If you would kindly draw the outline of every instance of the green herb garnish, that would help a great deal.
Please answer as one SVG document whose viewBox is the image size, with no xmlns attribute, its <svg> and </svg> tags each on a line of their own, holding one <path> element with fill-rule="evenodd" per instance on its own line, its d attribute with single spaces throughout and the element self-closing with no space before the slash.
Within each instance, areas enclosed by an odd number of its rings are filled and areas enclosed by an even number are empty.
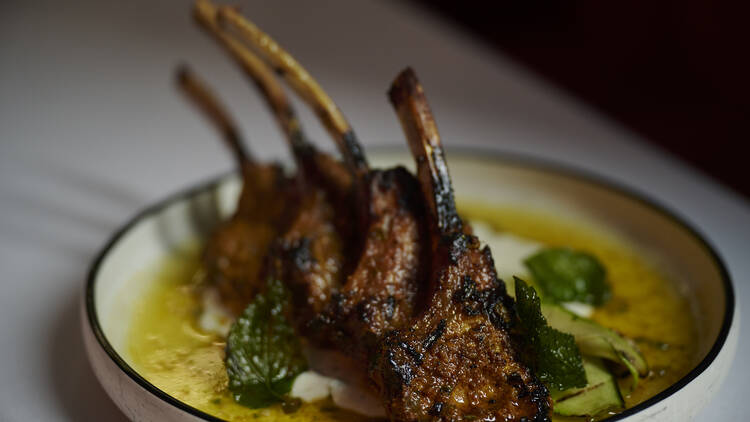
<svg viewBox="0 0 750 422">
<path fill-rule="evenodd" d="M 573 336 L 550 327 L 541 312 L 540 300 L 534 289 L 515 276 L 516 309 L 523 335 L 523 340 L 525 349 L 523 355 L 527 363 L 539 378 L 543 382 L 551 389 L 564 390 L 572 388 L 581 388 L 586 386 L 587 382 L 581 356 Z"/>
<path fill-rule="evenodd" d="M 290 402 L 287 395 L 291 389 L 295 377 L 305 370 L 307 365 L 298 339 L 286 316 L 289 301 L 287 292 L 280 280 L 270 279 L 267 284 L 267 290 L 254 298 L 231 328 L 227 341 L 226 354 L 226 366 L 229 379 L 229 388 L 236 402 L 251 408 L 266 407 L 277 402 Z"/>
<path fill-rule="evenodd" d="M 626 367 L 633 377 L 633 389 L 638 385 L 639 377 L 648 375 L 648 364 L 634 343 L 611 329 L 604 327 L 592 320 L 578 316 L 556 304 L 547 302 L 542 304 L 541 311 L 550 326 L 559 330 L 573 335 L 581 353 L 584 356 L 601 358 Z"/>
<path fill-rule="evenodd" d="M 545 298 L 560 302 L 566 302 L 577 301 L 599 306 L 603 304 L 611 298 L 611 289 L 606 280 L 606 270 L 597 258 L 589 254 L 565 248 L 549 248 L 541 251 L 527 258 L 524 262 L 531 272 L 537 285 L 541 288 Z"/>
</svg>

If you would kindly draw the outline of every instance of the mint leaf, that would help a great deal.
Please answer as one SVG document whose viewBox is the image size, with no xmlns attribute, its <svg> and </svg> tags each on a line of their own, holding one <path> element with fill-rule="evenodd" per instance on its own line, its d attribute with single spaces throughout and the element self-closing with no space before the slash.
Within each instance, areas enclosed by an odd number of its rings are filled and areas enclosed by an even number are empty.
<svg viewBox="0 0 750 422">
<path fill-rule="evenodd" d="M 541 251 L 528 258 L 524 262 L 529 269 L 537 284 L 542 290 L 545 297 L 560 302 L 578 301 L 598 306 L 603 304 L 611 298 L 611 289 L 606 280 L 606 270 L 594 256 L 586 253 L 565 248 L 550 248 Z"/>
<path fill-rule="evenodd" d="M 522 354 L 526 364 L 530 366 L 539 379 L 551 389 L 564 390 L 571 388 L 581 388 L 587 385 L 586 377 L 580 353 L 573 336 L 550 327 L 541 312 L 540 300 L 533 287 L 528 286 L 522 279 L 515 277 L 516 309 L 523 336 L 524 353 Z"/>
<path fill-rule="evenodd" d="M 621 364 L 627 368 L 633 376 L 634 384 L 638 383 L 639 376 L 646 376 L 648 372 L 648 364 L 643 356 L 633 342 L 611 329 L 604 327 L 592 320 L 578 316 L 557 304 L 547 302 L 542 304 L 541 311 L 550 326 L 559 330 L 573 335 L 582 355 L 592 357 L 602 358 L 612 362 Z"/>
<path fill-rule="evenodd" d="M 274 279 L 269 279 L 266 292 L 258 294 L 232 326 L 228 337 L 226 349 L 226 366 L 229 379 L 229 388 L 236 402 L 251 408 L 266 407 L 274 403 L 286 401 L 286 395 L 290 391 L 295 377 L 306 369 L 307 365 L 301 349 L 300 342 L 286 316 L 289 303 L 287 291 L 281 281 Z"/>
</svg>

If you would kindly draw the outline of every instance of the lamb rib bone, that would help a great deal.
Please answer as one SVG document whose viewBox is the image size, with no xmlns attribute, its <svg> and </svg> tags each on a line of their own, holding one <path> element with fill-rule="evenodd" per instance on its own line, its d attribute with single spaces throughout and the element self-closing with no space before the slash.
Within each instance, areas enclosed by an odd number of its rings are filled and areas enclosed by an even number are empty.
<svg viewBox="0 0 750 422">
<path fill-rule="evenodd" d="M 507 295 L 504 283 L 497 279 L 489 247 L 481 248 L 477 238 L 462 231 L 462 225 L 456 209 L 440 138 L 422 88 L 412 69 L 402 71 L 392 85 L 389 95 L 399 117 L 417 164 L 419 178 L 430 218 L 431 256 L 426 263 L 429 267 L 427 306 L 403 328 L 392 332 L 383 338 L 370 373 L 380 392 L 390 418 L 399 421 L 434 420 L 523 420 L 548 421 L 549 397 L 547 390 L 518 358 L 517 346 L 511 333 L 514 322 L 513 300 Z"/>
</svg>

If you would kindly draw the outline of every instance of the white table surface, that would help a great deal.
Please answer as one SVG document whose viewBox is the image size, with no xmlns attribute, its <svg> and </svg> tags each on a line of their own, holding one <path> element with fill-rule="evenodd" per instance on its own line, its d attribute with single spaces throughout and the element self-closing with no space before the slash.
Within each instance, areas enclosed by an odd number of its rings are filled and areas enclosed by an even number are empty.
<svg viewBox="0 0 750 422">
<path fill-rule="evenodd" d="M 177 94 L 172 86 L 172 72 L 178 62 L 186 61 L 215 84 L 241 121 L 253 150 L 263 157 L 286 157 L 284 143 L 264 106 L 230 62 L 190 21 L 187 2 L 107 1 L 89 2 L 14 2 L 0 2 L 0 275 L 0 421 L 115 420 L 125 419 L 99 386 L 87 364 L 81 342 L 77 306 L 90 261 L 112 232 L 135 212 L 163 196 L 231 168 L 230 158 L 211 130 Z M 346 113 L 366 147 L 403 140 L 397 120 L 384 95 L 394 75 L 408 63 L 420 74 L 446 144 L 489 147 L 551 159 L 604 175 L 654 197 L 699 227 L 726 260 L 742 306 L 750 303 L 748 244 L 750 240 L 750 204 L 720 185 L 532 75 L 445 22 L 410 6 L 390 2 L 330 1 L 285 1 L 247 3 L 243 9 L 303 62 Z M 726 382 L 701 419 L 743 420 L 750 410 L 747 394 L 750 365 L 746 359 L 737 359 Z M 738 356 L 750 354 L 750 324 L 742 327 Z M 327 139 L 308 112 L 305 116 L 309 132 L 317 139 Z"/>
</svg>

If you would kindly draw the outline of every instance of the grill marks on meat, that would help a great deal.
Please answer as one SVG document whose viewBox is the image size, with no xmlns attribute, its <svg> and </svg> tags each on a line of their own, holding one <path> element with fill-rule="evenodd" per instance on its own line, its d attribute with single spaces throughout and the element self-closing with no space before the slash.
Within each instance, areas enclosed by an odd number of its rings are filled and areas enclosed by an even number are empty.
<svg viewBox="0 0 750 422">
<path fill-rule="evenodd" d="M 369 190 L 365 196 L 368 206 L 368 225 L 362 239 L 363 244 L 354 268 L 323 311 L 308 326 L 307 332 L 318 344 L 335 346 L 365 365 L 380 338 L 387 332 L 402 325 L 411 318 L 416 301 L 422 251 L 420 222 L 423 212 L 417 181 L 403 167 L 381 171 L 370 171 L 368 179 Z"/>
<path fill-rule="evenodd" d="M 497 278 L 489 248 L 481 248 L 477 238 L 462 232 L 460 220 L 455 212 L 450 181 L 440 145 L 440 140 L 424 95 L 413 71 L 407 69 L 399 75 L 392 87 L 390 96 L 400 118 L 418 166 L 418 173 L 430 216 L 430 235 L 432 247 L 428 280 L 430 295 L 425 310 L 402 329 L 391 332 L 384 339 L 371 371 L 371 377 L 379 388 L 391 419 L 400 421 L 443 420 L 548 420 L 549 399 L 547 390 L 519 360 L 509 331 L 513 321 L 513 303 L 507 294 L 504 284 Z"/>
<path fill-rule="evenodd" d="M 392 420 L 462 420 L 472 418 L 476 420 L 546 420 L 548 404 L 546 390 L 517 358 L 508 327 L 511 320 L 508 309 L 512 306 L 502 283 L 496 278 L 489 250 L 479 248 L 479 241 L 472 236 L 457 234 L 462 240 L 449 237 L 441 240 L 432 264 L 441 269 L 434 274 L 436 287 L 424 313 L 410 322 L 407 328 L 386 335 L 371 376 L 379 387 Z"/>
<path fill-rule="evenodd" d="M 318 314 L 329 300 L 333 289 L 340 284 L 340 276 L 346 259 L 341 236 L 335 224 L 335 210 L 328 200 L 325 190 L 314 187 L 311 192 L 307 193 L 301 202 L 300 207 L 287 232 L 283 234 L 277 247 L 274 259 L 274 275 L 281 278 L 290 290 L 295 306 L 294 321 L 299 331 L 304 331 L 310 320 Z"/>
</svg>

